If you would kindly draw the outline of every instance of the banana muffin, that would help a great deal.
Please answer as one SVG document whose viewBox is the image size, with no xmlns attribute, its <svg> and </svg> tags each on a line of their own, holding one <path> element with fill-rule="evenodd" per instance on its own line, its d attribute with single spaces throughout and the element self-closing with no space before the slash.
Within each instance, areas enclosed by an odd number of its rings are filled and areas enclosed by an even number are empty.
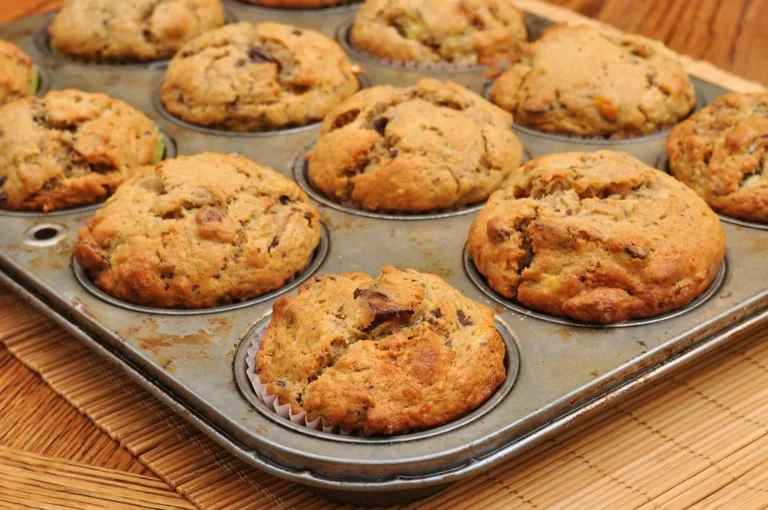
<svg viewBox="0 0 768 510">
<path fill-rule="evenodd" d="M 315 9 L 345 5 L 356 3 L 361 0 L 239 0 L 243 2 L 266 7 L 290 9 Z"/>
<path fill-rule="evenodd" d="M 186 44 L 171 61 L 161 91 L 161 102 L 172 115 L 192 124 L 213 128 L 240 132 L 263 131 L 302 125 L 321 120 L 331 108 L 356 92 L 360 86 L 351 65 L 342 49 L 331 39 L 315 31 L 277 23 L 252 24 L 242 21 L 208 33 Z"/>
<path fill-rule="evenodd" d="M 667 141 L 667 151 L 671 174 L 692 188 L 715 210 L 729 216 L 768 224 L 768 93 L 732 93 L 720 97 L 685 121 L 674 127 Z"/>
<path fill-rule="evenodd" d="M 446 63 L 461 65 L 490 65 L 516 59 L 527 39 L 524 13 L 513 6 L 509 0 L 367 0 L 358 10 L 350 34 L 351 42 L 358 48 L 376 57 L 394 61 L 425 64 Z"/>
<path fill-rule="evenodd" d="M 136 0 L 126 1 L 104 0 L 65 0 L 48 29 L 52 49 L 65 54 L 97 61 L 146 61 L 169 58 L 186 42 L 200 34 L 225 24 L 225 15 L 221 0 Z"/>
<path fill-rule="evenodd" d="M 529 45 L 521 62 L 513 66 L 497 79 L 491 90 L 491 98 L 494 103 L 513 113 L 518 124 L 544 132 L 586 137 L 601 137 L 623 139 L 651 134 L 676 123 L 689 115 L 695 106 L 696 98 L 695 90 L 677 55 L 662 44 L 640 36 L 615 33 L 592 27 L 559 25 L 546 30 L 541 38 Z"/>
<path fill-rule="evenodd" d="M 326 425 L 337 425 L 346 430 L 360 430 L 365 434 L 392 434 L 438 426 L 472 411 L 488 399 L 505 379 L 505 344 L 494 326 L 494 314 L 490 309 L 472 301 L 434 275 L 387 266 L 376 279 L 362 273 L 319 276 L 302 286 L 297 297 L 282 297 L 275 302 L 272 317 L 255 359 L 255 370 L 270 395 L 276 395 L 281 404 L 290 404 L 294 413 L 305 411 L 309 422 L 321 417 Z"/>
<path fill-rule="evenodd" d="M 39 75 L 30 57 L 16 45 L 8 41 L 0 40 L 0 106 L 15 100 L 38 93 Z"/>
<path fill-rule="evenodd" d="M 415 87 L 403 88 L 379 86 L 363 90 L 331 111 L 324 121 L 320 138 L 307 157 L 308 176 L 314 187 L 332 199 L 349 206 L 373 211 L 418 212 L 451 208 L 484 201 L 523 160 L 522 146 L 511 130 L 512 116 L 474 93 L 452 82 L 445 83 L 432 79 L 423 79 Z"/>
<path fill-rule="evenodd" d="M 585 322 L 606 324 L 659 315 L 685 306 L 703 292 L 713 280 L 724 257 L 724 232 L 717 216 L 694 192 L 673 178 L 623 153 L 601 151 L 593 153 L 563 153 L 534 159 L 515 172 L 503 189 L 494 193 L 471 227 L 468 242 L 468 253 L 477 268 L 496 292 L 529 308 Z"/>
<path fill-rule="evenodd" d="M 69 89 L 48 92 L 43 98 L 29 97 L 12 102 L 0 108 L 0 209 L 42 211 L 46 212 L 99 202 L 111 194 L 136 167 L 155 163 L 164 156 L 164 144 L 152 121 L 142 113 L 123 102 L 103 94 L 88 93 Z"/>
<path fill-rule="evenodd" d="M 294 279 L 307 266 L 320 239 L 321 231 L 319 215 L 296 184 L 273 171 L 242 157 L 211 153 L 166 160 L 153 167 L 145 167 L 125 182 L 79 233 L 80 240 L 73 250 L 77 262 L 88 271 L 95 284 L 110 295 L 132 303 L 163 308 L 208 308 L 246 300 L 277 289 Z"/>
</svg>

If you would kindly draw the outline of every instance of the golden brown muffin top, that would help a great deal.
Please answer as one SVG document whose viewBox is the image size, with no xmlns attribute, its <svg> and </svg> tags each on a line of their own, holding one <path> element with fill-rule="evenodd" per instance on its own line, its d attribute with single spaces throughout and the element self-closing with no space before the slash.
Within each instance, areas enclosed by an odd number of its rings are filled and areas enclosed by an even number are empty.
<svg viewBox="0 0 768 510">
<path fill-rule="evenodd" d="M 685 121 L 674 127 L 667 141 L 667 150 L 671 174 L 692 188 L 716 210 L 730 216 L 768 224 L 768 93 L 732 93 L 720 97 Z"/>
<path fill-rule="evenodd" d="M 156 166 L 144 168 L 121 186 L 80 232 L 80 241 L 74 249 L 76 260 L 89 271 L 96 285 L 111 295 L 133 303 L 164 308 L 208 308 L 249 299 L 281 287 L 305 268 L 319 242 L 321 230 L 319 215 L 296 184 L 270 169 L 238 156 L 204 153 L 164 161 Z"/>
<path fill-rule="evenodd" d="M 31 59 L 21 48 L 11 42 L 0 40 L 0 106 L 10 102 L 36 93 L 39 77 Z"/>
<path fill-rule="evenodd" d="M 468 244 L 468 253 L 493 290 L 532 309 L 585 322 L 610 323 L 658 315 L 684 306 L 704 291 L 713 279 L 724 257 L 724 232 L 718 218 L 700 198 L 682 183 L 626 154 L 612 151 L 600 151 L 593 153 L 568 153 L 545 156 L 532 160 L 512 175 L 505 188 L 494 193 L 471 227 Z"/>
<path fill-rule="evenodd" d="M 367 434 L 390 434 L 438 426 L 470 412 L 490 397 L 505 378 L 505 345 L 495 328 L 492 310 L 468 299 L 434 275 L 388 266 L 375 278 L 359 273 L 318 276 L 301 287 L 298 296 L 280 298 L 275 303 L 271 321 L 256 356 L 255 369 L 270 394 L 277 396 L 282 404 L 290 403 L 295 413 L 306 411 L 309 421 L 322 417 L 326 424 L 338 425 L 345 429 L 358 429 Z"/>
<path fill-rule="evenodd" d="M 686 117 L 694 109 L 696 98 L 695 90 L 677 55 L 659 42 L 635 35 L 623 34 L 592 27 L 558 25 L 546 30 L 540 39 L 530 44 L 521 62 L 513 66 L 496 81 L 491 92 L 492 101 L 515 115 L 517 123 L 542 131 L 587 137 L 629 138 L 653 133 Z"/>
<path fill-rule="evenodd" d="M 367 0 L 358 10 L 351 31 L 351 41 L 360 49 L 380 58 L 404 62 L 431 63 L 445 62 L 460 65 L 489 65 L 516 59 L 527 38 L 524 13 L 513 6 L 509 0 Z"/>
<path fill-rule="evenodd" d="M 331 108 L 357 91 L 360 85 L 342 48 L 331 39 L 315 31 L 277 23 L 254 24 L 241 22 L 207 33 L 184 46 L 170 63 L 161 91 L 162 102 L 169 112 L 193 124 L 236 131 L 260 131 L 302 125 L 322 119 Z"/>
<path fill-rule="evenodd" d="M 225 13 L 220 0 L 65 0 L 48 29 L 53 48 L 65 54 L 97 60 L 133 60 L 144 61 L 170 58 L 187 40 L 225 23 Z"/>
<path fill-rule="evenodd" d="M 137 166 L 155 163 L 156 147 L 162 142 L 152 122 L 143 114 L 125 103 L 104 94 L 95 94 L 69 89 L 48 92 L 43 98 L 30 97 L 10 103 L 0 109 L 0 208 L 16 210 L 36 210 L 49 211 L 97 202 L 107 197 Z"/>
<path fill-rule="evenodd" d="M 332 110 L 325 120 L 320 138 L 308 157 L 309 180 L 326 195 L 345 204 L 370 210 L 409 212 L 422 212 L 475 203 L 485 200 L 522 161 L 522 146 L 511 130 L 512 116 L 474 93 L 452 82 L 445 83 L 432 79 L 423 79 L 416 86 L 405 88 L 382 86 L 365 89 Z"/>
</svg>

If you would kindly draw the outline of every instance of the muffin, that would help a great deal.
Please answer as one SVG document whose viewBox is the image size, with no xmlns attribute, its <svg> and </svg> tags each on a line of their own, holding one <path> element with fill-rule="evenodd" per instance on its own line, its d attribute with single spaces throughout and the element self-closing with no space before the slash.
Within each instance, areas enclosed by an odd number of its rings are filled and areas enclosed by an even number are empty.
<svg viewBox="0 0 768 510">
<path fill-rule="evenodd" d="M 99 61 L 146 61 L 169 58 L 187 41 L 207 31 L 225 24 L 225 13 L 220 0 L 137 0 L 125 1 L 103 0 L 65 0 L 48 29 L 52 49 L 68 55 Z"/>
<path fill-rule="evenodd" d="M 674 127 L 667 141 L 667 151 L 671 173 L 698 193 L 711 207 L 725 215 L 761 223 L 768 223 L 768 93 L 732 93 L 720 97 L 685 121 Z"/>
<path fill-rule="evenodd" d="M 540 131 L 583 137 L 603 137 L 613 139 L 623 139 L 651 134 L 676 123 L 689 115 L 695 106 L 696 98 L 695 90 L 677 55 L 660 43 L 639 36 L 615 33 L 592 27 L 559 25 L 546 30 L 540 39 L 529 45 L 521 62 L 513 66 L 497 79 L 492 88 L 490 96 L 493 102 L 514 114 L 517 123 Z"/>
<path fill-rule="evenodd" d="M 264 131 L 303 125 L 320 120 L 336 105 L 356 92 L 360 85 L 343 50 L 331 39 L 315 31 L 274 23 L 253 24 L 241 22 L 210 32 L 188 43 L 171 61 L 161 89 L 161 101 L 168 112 L 187 122 L 204 127 L 241 132 Z"/>
<path fill-rule="evenodd" d="M 337 425 L 346 430 L 359 430 L 366 434 L 392 434 L 434 427 L 455 419 L 475 409 L 488 399 L 505 379 L 505 345 L 494 325 L 494 316 L 491 310 L 468 299 L 434 275 L 387 266 L 376 279 L 361 273 L 319 276 L 302 286 L 297 297 L 282 297 L 275 302 L 272 317 L 255 359 L 255 370 L 269 394 L 277 396 L 281 404 L 289 403 L 295 413 L 306 412 L 308 420 L 322 419 L 326 425 Z"/>
<path fill-rule="evenodd" d="M 331 7 L 356 3 L 361 0 L 239 0 L 243 2 L 266 7 L 289 9 L 313 9 Z"/>
<path fill-rule="evenodd" d="M 164 143 L 153 123 L 142 113 L 123 102 L 103 94 L 86 93 L 76 90 L 58 90 L 47 93 L 43 98 L 30 97 L 12 102 L 0 108 L 0 209 L 48 212 L 102 201 L 115 190 L 136 167 L 154 163 L 164 156 Z"/>
<path fill-rule="evenodd" d="M 0 106 L 5 104 L 37 93 L 39 82 L 39 74 L 30 57 L 16 45 L 8 41 L 0 40 Z"/>
<path fill-rule="evenodd" d="M 350 34 L 351 42 L 358 48 L 376 57 L 394 61 L 424 64 L 447 63 L 459 65 L 490 65 L 518 58 L 521 47 L 527 40 L 524 12 L 512 6 L 510 0 L 367 0 L 358 10 Z"/>
<path fill-rule="evenodd" d="M 476 267 L 496 292 L 529 308 L 585 322 L 606 324 L 654 316 L 684 307 L 702 293 L 713 280 L 724 257 L 724 232 L 716 215 L 694 192 L 673 178 L 623 153 L 601 151 L 594 153 L 569 153 L 550 155 L 530 161 L 511 177 L 503 189 L 494 193 L 471 227 L 467 250 Z"/>
<path fill-rule="evenodd" d="M 320 138 L 307 157 L 308 176 L 313 186 L 332 199 L 352 207 L 373 211 L 418 212 L 451 208 L 484 201 L 523 160 L 522 146 L 511 130 L 512 116 L 470 91 L 454 83 L 445 83 L 432 79 L 423 79 L 415 87 L 403 88 L 379 86 L 363 90 L 331 111 L 324 121 Z"/>
<path fill-rule="evenodd" d="M 110 295 L 135 304 L 164 308 L 198 309 L 219 306 L 250 299 L 282 287 L 305 269 L 320 241 L 321 229 L 319 215 L 296 184 L 273 171 L 242 157 L 211 153 L 166 160 L 153 167 L 145 167 L 122 185 L 79 233 L 79 242 L 73 250 L 77 262 L 88 271 L 97 286 Z"/>
</svg>

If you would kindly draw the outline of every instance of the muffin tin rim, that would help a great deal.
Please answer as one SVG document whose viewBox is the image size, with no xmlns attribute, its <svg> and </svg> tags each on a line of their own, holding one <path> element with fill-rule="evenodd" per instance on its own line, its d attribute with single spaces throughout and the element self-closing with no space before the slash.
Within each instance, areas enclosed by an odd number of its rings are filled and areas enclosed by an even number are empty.
<svg viewBox="0 0 768 510">
<path fill-rule="evenodd" d="M 462 255 L 464 272 L 479 291 L 496 303 L 515 313 L 531 318 L 555 324 L 582 329 L 594 329 L 605 330 L 629 328 L 654 324 L 678 317 L 694 310 L 707 303 L 719 292 L 728 277 L 728 258 L 726 254 L 723 259 L 710 283 L 706 289 L 685 306 L 659 315 L 609 324 L 580 322 L 570 318 L 556 316 L 528 308 L 517 302 L 506 298 L 491 288 L 486 279 L 476 267 L 465 244 Z"/>
<path fill-rule="evenodd" d="M 249 329 L 240 340 L 232 364 L 233 377 L 240 396 L 249 406 L 274 423 L 292 431 L 320 439 L 344 443 L 372 445 L 385 445 L 400 444 L 430 438 L 454 431 L 481 419 L 496 408 L 504 400 L 508 398 L 515 385 L 521 368 L 519 340 L 504 320 L 494 314 L 494 325 L 505 346 L 504 364 L 506 371 L 504 380 L 493 393 L 476 408 L 462 416 L 441 425 L 418 431 L 388 435 L 365 436 L 361 434 L 344 435 L 334 432 L 324 432 L 320 430 L 313 430 L 282 417 L 259 400 L 246 373 L 247 351 L 253 337 L 264 333 L 269 325 L 272 314 L 271 309 Z"/>
<path fill-rule="evenodd" d="M 324 7 L 304 8 L 274 7 L 251 3 L 244 0 L 225 0 L 225 2 L 235 6 L 251 9 L 255 11 L 262 10 L 268 12 L 274 12 L 284 14 L 313 15 L 329 15 L 354 11 L 358 9 L 363 0 L 344 5 L 328 6 Z"/>
<path fill-rule="evenodd" d="M 198 316 L 214 314 L 239 310 L 263 303 L 276 298 L 293 290 L 311 278 L 324 264 L 330 251 L 330 233 L 325 223 L 321 221 L 321 233 L 320 242 L 313 252 L 310 261 L 297 277 L 287 282 L 281 287 L 247 300 L 215 307 L 197 309 L 165 308 L 152 307 L 130 303 L 107 293 L 97 286 L 86 269 L 79 264 L 73 254 L 70 265 L 72 272 L 79 285 L 91 295 L 110 305 L 130 311 L 151 315 L 172 316 Z"/>
</svg>

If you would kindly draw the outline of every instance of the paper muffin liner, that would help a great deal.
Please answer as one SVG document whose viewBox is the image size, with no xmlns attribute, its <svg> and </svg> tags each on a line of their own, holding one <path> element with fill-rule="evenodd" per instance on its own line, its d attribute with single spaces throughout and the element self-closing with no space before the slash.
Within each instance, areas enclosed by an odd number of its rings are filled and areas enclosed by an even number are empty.
<svg viewBox="0 0 768 510">
<path fill-rule="evenodd" d="M 320 431 L 345 436 L 351 435 L 352 431 L 342 429 L 341 427 L 333 425 L 327 425 L 322 418 L 316 418 L 315 420 L 309 421 L 305 412 L 293 413 L 290 403 L 281 404 L 277 396 L 269 394 L 267 387 L 261 380 L 259 376 L 255 371 L 255 358 L 260 348 L 260 343 L 267 328 L 265 328 L 252 338 L 246 352 L 247 353 L 246 362 L 247 366 L 246 373 L 252 387 L 258 398 L 268 409 L 272 410 L 279 416 L 296 424 L 304 426 L 311 430 Z"/>
</svg>

